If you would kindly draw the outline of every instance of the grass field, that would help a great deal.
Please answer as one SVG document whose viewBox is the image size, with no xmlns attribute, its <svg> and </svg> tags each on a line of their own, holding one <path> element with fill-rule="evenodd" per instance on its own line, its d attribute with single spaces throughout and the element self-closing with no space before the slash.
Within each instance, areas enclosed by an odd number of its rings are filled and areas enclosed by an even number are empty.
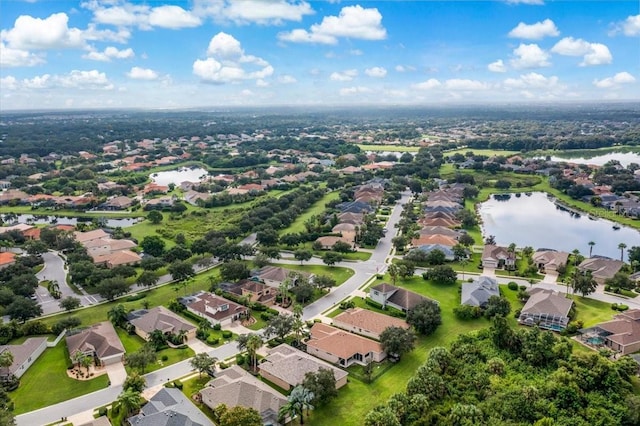
<svg viewBox="0 0 640 426">
<path fill-rule="evenodd" d="M 195 352 L 191 348 L 180 349 L 168 348 L 157 352 L 157 361 L 154 363 L 146 367 L 145 374 L 184 360 L 194 356 Z M 131 335 L 118 327 L 116 330 L 120 339 L 122 342 L 125 349 L 126 353 L 132 353 L 137 351 L 146 343 L 143 339 L 136 335 Z M 167 361 L 162 361 L 163 355 L 168 357 Z M 126 367 L 127 371 L 130 372 L 130 368 Z"/>
<path fill-rule="evenodd" d="M 109 379 L 106 374 L 87 381 L 82 381 L 70 378 L 67 374 L 67 357 L 66 344 L 62 341 L 55 347 L 46 349 L 39 359 L 29 369 L 21 378 L 19 388 L 8 394 L 15 404 L 14 414 L 20 414 L 71 399 L 89 393 L 106 388 Z"/>
<path fill-rule="evenodd" d="M 498 150 L 484 149 L 462 148 L 443 152 L 444 156 L 450 156 L 459 153 L 464 155 L 468 152 L 472 152 L 476 155 L 482 155 L 490 157 L 497 156 L 509 156 L 514 155 L 519 153 L 519 151 Z"/>
<path fill-rule="evenodd" d="M 315 215 L 320 215 L 325 209 L 325 205 L 331 201 L 338 199 L 340 194 L 337 190 L 332 192 L 328 193 L 321 199 L 316 202 L 302 214 L 288 227 L 279 231 L 280 235 L 291 233 L 302 233 L 306 232 L 304 225 L 305 222 Z"/>
<path fill-rule="evenodd" d="M 420 147 L 418 146 L 413 146 L 391 145 L 384 145 L 362 144 L 356 145 L 363 151 L 376 151 L 399 152 L 415 152 L 419 151 Z"/>
<path fill-rule="evenodd" d="M 275 265 L 283 268 L 305 272 L 317 275 L 326 275 L 331 277 L 336 281 L 337 285 L 341 285 L 343 283 L 349 278 L 354 275 L 354 270 L 347 268 L 335 266 L 331 267 L 323 265 L 301 265 L 279 264 L 275 264 Z"/>
</svg>

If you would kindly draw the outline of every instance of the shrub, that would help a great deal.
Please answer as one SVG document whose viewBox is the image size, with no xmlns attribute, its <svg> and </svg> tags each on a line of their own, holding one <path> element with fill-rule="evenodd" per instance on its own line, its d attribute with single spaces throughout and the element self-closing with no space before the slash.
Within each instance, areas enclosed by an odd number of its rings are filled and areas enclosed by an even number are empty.
<svg viewBox="0 0 640 426">
<path fill-rule="evenodd" d="M 65 329 L 70 330 L 80 326 L 81 322 L 80 318 L 74 317 L 69 317 L 56 322 L 52 327 L 52 332 L 57 335 L 61 333 Z"/>
<path fill-rule="evenodd" d="M 107 414 L 107 408 L 105 407 L 100 407 L 98 411 L 98 414 L 100 417 L 108 415 Z"/>
<path fill-rule="evenodd" d="M 221 329 L 221 325 L 220 323 L 216 323 L 213 327 L 213 330 L 218 331 L 222 330 Z"/>
<path fill-rule="evenodd" d="M 605 290 L 606 292 L 610 292 L 611 290 L 611 286 L 609 285 L 605 285 L 604 291 Z"/>
<path fill-rule="evenodd" d="M 232 336 L 232 332 L 227 330 L 223 330 L 222 333 L 222 337 L 226 339 L 231 338 Z"/>
<path fill-rule="evenodd" d="M 265 321 L 269 321 L 272 317 L 272 315 L 267 312 L 263 312 L 260 314 L 260 318 Z"/>
<path fill-rule="evenodd" d="M 611 305 L 611 309 L 613 310 L 617 310 L 618 308 L 618 304 L 616 303 L 612 303 Z"/>
<path fill-rule="evenodd" d="M 34 335 L 47 334 L 51 331 L 49 327 L 45 324 L 40 321 L 31 321 L 33 322 L 28 322 L 22 325 L 22 331 L 23 335 Z"/>
<path fill-rule="evenodd" d="M 354 304 L 353 300 L 348 300 L 350 301 L 342 302 L 339 306 L 339 308 L 343 310 L 344 310 L 356 307 L 355 306 L 355 302 Z"/>
<path fill-rule="evenodd" d="M 218 365 L 218 367 L 222 370 L 229 368 L 229 365 L 223 362 L 220 362 Z"/>
<path fill-rule="evenodd" d="M 382 304 L 379 303 L 367 297 L 367 298 L 364 299 L 366 304 L 373 307 L 380 309 L 384 309 L 383 308 Z"/>
<path fill-rule="evenodd" d="M 167 355 L 163 355 L 161 358 L 162 361 L 164 362 L 168 361 L 168 357 Z"/>
<path fill-rule="evenodd" d="M 625 311 L 629 309 L 629 306 L 623 304 L 619 304 L 617 308 L 618 311 Z"/>
<path fill-rule="evenodd" d="M 519 318 L 519 317 L 521 313 L 521 309 L 519 309 L 514 312 L 514 316 L 516 319 Z"/>
<path fill-rule="evenodd" d="M 183 383 L 179 380 L 174 380 L 173 383 L 175 387 L 176 388 L 182 390 L 183 388 Z"/>
<path fill-rule="evenodd" d="M 259 303 L 255 303 L 254 305 L 253 303 L 252 309 L 259 312 L 262 312 L 267 310 L 267 307 L 264 305 Z"/>
<path fill-rule="evenodd" d="M 245 357 L 241 354 L 237 354 L 236 357 L 236 364 L 240 366 L 244 365 L 245 361 Z"/>
<path fill-rule="evenodd" d="M 219 344 L 220 339 L 216 337 L 210 336 L 206 339 L 206 343 L 210 344 L 211 345 L 215 345 Z"/>
<path fill-rule="evenodd" d="M 476 319 L 482 316 L 482 309 L 479 307 L 467 305 L 461 305 L 453 309 L 453 311 L 457 318 L 463 320 L 467 320 Z"/>
<path fill-rule="evenodd" d="M 509 282 L 507 286 L 509 290 L 517 291 L 518 289 L 518 285 L 517 283 L 512 281 L 513 282 Z"/>
<path fill-rule="evenodd" d="M 125 299 L 126 302 L 133 302 L 142 299 L 146 297 L 146 294 L 142 293 L 138 293 L 130 296 Z"/>
<path fill-rule="evenodd" d="M 521 290 L 526 291 L 527 287 L 526 285 L 520 285 L 519 288 Z"/>
</svg>

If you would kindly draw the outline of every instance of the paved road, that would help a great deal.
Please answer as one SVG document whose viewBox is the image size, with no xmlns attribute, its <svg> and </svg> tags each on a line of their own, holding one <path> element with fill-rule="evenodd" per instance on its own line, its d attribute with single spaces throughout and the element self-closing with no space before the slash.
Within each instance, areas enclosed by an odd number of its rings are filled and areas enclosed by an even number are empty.
<svg viewBox="0 0 640 426">
<path fill-rule="evenodd" d="M 89 409 L 107 404 L 115 400 L 122 390 L 122 386 L 114 386 L 98 391 L 70 400 L 17 416 L 16 419 L 18 426 L 30 426 L 48 424 L 59 420 L 63 417 L 67 417 L 85 411 Z M 146 374 L 147 387 L 151 387 L 163 384 L 170 380 L 188 375 L 194 371 L 187 360 L 185 360 L 162 369 Z M 239 352 L 234 341 L 214 349 L 208 353 L 220 360 L 235 356 Z"/>
</svg>

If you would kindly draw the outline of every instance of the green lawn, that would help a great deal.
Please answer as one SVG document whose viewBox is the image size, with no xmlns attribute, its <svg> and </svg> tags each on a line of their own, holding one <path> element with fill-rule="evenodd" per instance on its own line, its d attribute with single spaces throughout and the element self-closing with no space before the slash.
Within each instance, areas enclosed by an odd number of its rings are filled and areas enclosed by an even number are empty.
<svg viewBox="0 0 640 426">
<path fill-rule="evenodd" d="M 343 267 L 319 265 L 302 265 L 280 264 L 275 264 L 273 265 L 287 269 L 305 272 L 317 275 L 325 275 L 330 276 L 336 281 L 336 285 L 340 285 L 346 281 L 349 278 L 354 275 L 354 271 L 351 269 Z"/>
<path fill-rule="evenodd" d="M 463 148 L 443 152 L 445 157 L 453 155 L 459 153 L 464 155 L 468 152 L 472 152 L 476 155 L 482 155 L 490 157 L 495 156 L 504 156 L 508 157 L 519 153 L 519 151 L 496 150 L 486 149 Z"/>
<path fill-rule="evenodd" d="M 303 224 L 315 215 L 319 215 L 326 209 L 325 205 L 330 202 L 339 198 L 339 191 L 334 191 L 329 193 L 309 207 L 304 213 L 297 217 L 295 221 L 289 226 L 279 231 L 280 235 L 291 233 L 302 233 L 307 232 Z"/>
<path fill-rule="evenodd" d="M 15 405 L 14 415 L 20 414 L 64 401 L 105 388 L 109 380 L 106 374 L 87 381 L 76 380 L 67 376 L 67 357 L 66 344 L 62 340 L 56 347 L 47 349 L 20 379 L 20 387 L 9 394 Z"/>
<path fill-rule="evenodd" d="M 356 145 L 363 151 L 376 151 L 399 152 L 419 152 L 420 146 L 387 145 L 361 144 Z"/>
<path fill-rule="evenodd" d="M 247 326 L 248 329 L 256 331 L 266 327 L 267 323 L 266 321 L 261 318 L 261 312 L 251 310 L 251 315 L 255 320 L 255 322 L 249 326 Z"/>
<path fill-rule="evenodd" d="M 192 357 L 196 354 L 192 349 L 188 348 L 182 349 L 167 348 L 157 352 L 157 359 L 156 363 L 149 365 L 145 370 L 145 374 Z M 117 328 L 118 335 L 124 346 L 126 353 L 132 353 L 137 351 L 144 345 L 145 341 L 137 335 L 131 335 L 119 328 Z M 167 361 L 162 361 L 163 355 L 168 357 Z M 128 366 L 126 371 L 130 371 Z"/>
</svg>

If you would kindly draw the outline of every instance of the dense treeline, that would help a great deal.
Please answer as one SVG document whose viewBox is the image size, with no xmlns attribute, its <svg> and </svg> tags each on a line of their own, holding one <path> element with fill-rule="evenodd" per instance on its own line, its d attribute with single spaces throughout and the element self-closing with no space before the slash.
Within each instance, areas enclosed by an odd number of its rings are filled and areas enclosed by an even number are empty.
<svg viewBox="0 0 640 426">
<path fill-rule="evenodd" d="M 628 357 L 613 361 L 598 353 L 571 353 L 571 343 L 565 339 L 557 339 L 552 333 L 533 328 L 515 330 L 510 328 L 503 317 L 496 317 L 491 328 L 472 334 L 460 335 L 449 350 L 441 347 L 432 349 L 427 360 L 409 381 L 405 392 L 393 395 L 387 403 L 377 407 L 367 415 L 365 422 L 367 426 L 416 425 L 554 425 L 561 426 L 614 425 L 637 425 L 640 421 L 640 397 L 632 393 L 631 377 L 637 372 L 638 365 Z"/>
</svg>

